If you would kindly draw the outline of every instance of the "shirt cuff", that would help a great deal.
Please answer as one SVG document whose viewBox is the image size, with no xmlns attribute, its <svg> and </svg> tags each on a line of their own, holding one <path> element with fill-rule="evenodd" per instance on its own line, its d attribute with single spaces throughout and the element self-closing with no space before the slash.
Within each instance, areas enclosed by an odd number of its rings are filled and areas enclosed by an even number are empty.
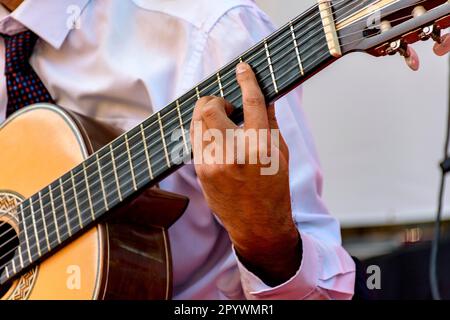
<svg viewBox="0 0 450 320">
<path fill-rule="evenodd" d="M 319 259 L 319 255 L 312 238 L 305 234 L 301 234 L 302 242 L 302 261 L 299 269 L 295 275 L 286 282 L 275 287 L 271 287 L 267 285 L 257 276 L 248 270 L 243 264 L 233 249 L 241 276 L 241 280 L 245 296 L 248 300 L 265 299 L 282 299 L 293 300 L 306 298 L 309 295 L 317 288 L 317 284 L 320 266 Z"/>
</svg>

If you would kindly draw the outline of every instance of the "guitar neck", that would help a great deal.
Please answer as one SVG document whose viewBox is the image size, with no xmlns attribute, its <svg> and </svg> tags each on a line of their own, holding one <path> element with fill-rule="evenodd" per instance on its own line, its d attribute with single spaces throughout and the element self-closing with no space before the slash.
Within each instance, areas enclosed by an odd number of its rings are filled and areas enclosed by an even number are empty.
<svg viewBox="0 0 450 320">
<path fill-rule="evenodd" d="M 242 97 L 235 75 L 235 66 L 243 60 L 251 65 L 257 76 L 267 103 L 275 101 L 336 59 L 330 52 L 324 29 L 324 23 L 317 5 L 310 9 L 249 50 L 172 103 L 94 154 L 84 162 L 39 192 L 23 202 L 18 208 L 21 224 L 20 243 L 18 253 L 8 266 L 5 273 L 1 275 L 0 284 L 4 283 L 49 253 L 54 251 L 95 223 L 114 207 L 143 189 L 154 185 L 180 167 L 186 159 L 191 157 L 191 147 L 189 133 L 194 105 L 200 97 L 213 95 L 223 97 L 232 103 L 235 109 L 231 117 L 236 124 L 243 123 L 243 112 Z"/>
</svg>

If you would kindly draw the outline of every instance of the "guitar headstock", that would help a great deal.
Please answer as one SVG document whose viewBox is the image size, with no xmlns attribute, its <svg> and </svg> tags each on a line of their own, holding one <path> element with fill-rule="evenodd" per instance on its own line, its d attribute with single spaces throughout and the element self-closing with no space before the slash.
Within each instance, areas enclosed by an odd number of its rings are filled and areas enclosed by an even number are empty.
<svg viewBox="0 0 450 320">
<path fill-rule="evenodd" d="M 341 48 L 343 54 L 355 51 L 364 51 L 375 56 L 381 56 L 398 53 L 405 55 L 408 45 L 419 41 L 432 39 L 439 42 L 442 30 L 450 27 L 450 1 L 446 0 L 333 0 L 332 3 L 334 11 L 336 27 Z"/>
</svg>

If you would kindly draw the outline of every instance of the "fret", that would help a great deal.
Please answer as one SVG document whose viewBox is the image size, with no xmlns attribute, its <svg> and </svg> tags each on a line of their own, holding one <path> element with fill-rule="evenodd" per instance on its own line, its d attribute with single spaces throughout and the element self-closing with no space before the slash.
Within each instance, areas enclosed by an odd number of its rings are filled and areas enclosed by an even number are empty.
<svg viewBox="0 0 450 320">
<path fill-rule="evenodd" d="M 44 212 L 44 207 L 43 205 L 41 192 L 38 193 L 38 194 L 40 210 L 43 223 L 44 233 L 48 251 L 52 250 L 51 249 L 49 237 L 48 232 L 48 227 L 46 221 L 46 215 Z"/>
<path fill-rule="evenodd" d="M 103 198 L 104 200 L 105 210 L 109 211 L 109 208 L 106 191 L 104 183 L 103 176 L 101 168 L 100 163 L 99 153 L 96 153 L 96 161 L 98 169 L 98 172 L 100 184 L 102 191 Z"/>
<path fill-rule="evenodd" d="M 303 66 L 300 55 L 299 51 L 298 44 L 295 32 L 294 27 L 291 20 L 290 25 L 290 27 L 293 40 L 294 47 L 298 62 L 301 74 L 304 76 L 304 71 Z"/>
<path fill-rule="evenodd" d="M 316 6 L 234 60 L 171 104 L 107 146 L 49 186 L 47 193 L 44 189 L 20 205 L 20 226 L 18 254 L 18 260 L 13 259 L 5 272 L 8 276 L 20 269 L 28 266 L 33 260 L 34 255 L 42 255 L 47 250 L 53 249 L 56 241 L 60 244 L 85 227 L 102 216 L 104 212 L 114 207 L 140 189 L 151 186 L 178 168 L 180 151 L 183 158 L 191 154 L 191 148 L 189 131 L 191 124 L 193 109 L 200 96 L 220 96 L 233 103 L 235 109 L 230 117 L 237 124 L 241 124 L 243 120 L 242 96 L 236 77 L 235 67 L 238 63 L 245 61 L 252 66 L 262 90 L 267 103 L 272 102 L 333 60 L 330 52 L 320 13 Z"/>
<path fill-rule="evenodd" d="M 121 198 L 121 193 L 118 182 L 118 178 L 116 174 L 115 175 L 116 171 L 111 151 L 112 146 L 99 150 L 98 155 L 98 161 L 100 169 L 100 172 L 102 179 L 106 197 L 106 202 L 109 208 L 111 208 L 118 203 Z"/>
<path fill-rule="evenodd" d="M 45 197 L 44 195 L 44 200 L 47 196 L 49 201 L 46 203 L 50 203 L 51 209 L 51 215 L 53 220 L 54 230 L 55 228 L 56 240 L 59 242 L 57 243 L 61 243 L 60 233 L 59 228 L 59 224 L 57 220 L 55 206 L 54 202 L 52 186 L 50 184 L 47 188 L 47 192 Z"/>
<path fill-rule="evenodd" d="M 181 111 L 179 101 L 177 100 L 176 102 L 178 118 L 182 135 L 183 142 L 185 150 L 185 155 L 191 154 L 190 153 L 190 149 L 187 142 L 184 125 Z M 223 97 L 223 93 L 221 88 L 221 94 Z M 219 78 L 220 80 L 220 75 Z"/>
<path fill-rule="evenodd" d="M 83 229 L 83 220 L 80 209 L 79 204 L 79 197 L 78 195 L 76 185 L 77 187 L 77 183 L 75 183 L 74 175 L 73 171 L 70 171 L 70 178 L 72 183 L 73 197 L 75 203 L 75 207 L 80 229 Z"/>
<path fill-rule="evenodd" d="M 117 190 L 119 197 L 120 201 L 122 201 L 123 200 L 122 195 L 120 188 L 119 177 L 118 179 L 117 169 L 114 157 L 114 151 L 113 146 L 114 145 L 110 144 L 110 151 L 112 164 L 113 168 L 113 172 L 115 179 Z"/>
<path fill-rule="evenodd" d="M 59 230 L 60 228 L 58 222 L 58 220 L 56 216 L 56 212 L 54 203 L 53 192 L 51 185 L 50 184 L 48 188 L 49 192 L 50 199 L 52 214 L 53 218 L 56 232 L 58 243 L 61 243 L 61 239 Z"/>
<path fill-rule="evenodd" d="M 221 79 L 220 72 L 218 72 L 217 75 L 217 80 L 219 85 L 220 95 L 223 99 L 224 97 L 224 93 Z"/>
<path fill-rule="evenodd" d="M 45 217 L 45 210 L 42 215 L 41 205 L 39 199 L 39 193 L 34 195 L 28 199 L 29 203 L 31 218 L 33 223 L 33 227 L 36 245 L 37 251 L 36 250 L 37 257 L 41 257 L 46 251 L 47 245 L 49 241 L 48 240 L 46 231 L 47 231 L 45 220 L 42 218 Z M 34 244 L 31 240 L 30 245 Z"/>
<path fill-rule="evenodd" d="M 90 157 L 79 166 L 74 169 L 75 181 L 77 185 L 79 204 L 84 226 L 85 227 L 93 222 L 97 219 L 97 214 L 102 212 L 105 208 L 104 204 L 105 200 L 101 186 L 101 178 L 96 153 L 96 156 Z"/>
<path fill-rule="evenodd" d="M 89 181 L 89 177 L 87 171 L 86 163 L 84 162 L 82 163 L 83 167 L 84 177 L 87 195 L 89 205 L 89 209 L 91 213 L 91 217 L 92 221 L 95 221 L 96 217 L 95 218 L 94 206 L 93 208 L 92 198 L 90 190 L 91 185 L 90 185 Z M 92 165 L 88 166 L 91 167 L 91 166 Z"/>
<path fill-rule="evenodd" d="M 58 180 L 49 185 L 50 195 L 51 207 L 53 214 L 54 225 L 56 229 L 56 235 L 59 243 L 61 243 L 70 233 L 66 218 L 64 202 L 63 201 L 63 197 L 61 193 L 61 187 L 60 180 Z"/>
<path fill-rule="evenodd" d="M 179 102 L 175 102 L 170 110 L 165 110 L 164 113 L 161 112 L 158 114 L 162 141 L 166 163 L 169 168 L 173 166 L 182 164 L 186 156 L 185 143 L 185 139 L 182 137 L 185 136 L 184 129 L 185 128 L 180 126 L 179 109 L 177 106 L 179 106 Z"/>
<path fill-rule="evenodd" d="M 169 161 L 169 156 L 165 139 L 164 135 L 165 136 L 160 113 L 157 114 L 157 115 L 160 128 L 160 132 L 163 146 L 166 160 L 167 165 L 170 169 L 171 165 L 170 160 Z"/>
<path fill-rule="evenodd" d="M 131 156 L 130 147 L 129 145 L 128 134 L 125 134 L 125 140 L 127 152 L 130 169 L 133 184 L 133 188 L 136 192 L 137 188 L 136 179 L 134 171 L 133 161 Z"/>
<path fill-rule="evenodd" d="M 30 241 L 28 233 L 28 228 L 25 217 L 24 213 L 24 209 L 22 205 L 22 203 L 19 207 L 20 212 L 21 216 L 22 232 L 23 233 L 25 237 L 26 251 L 28 255 L 29 261 L 30 262 L 32 261 L 32 257 L 30 247 Z"/>
<path fill-rule="evenodd" d="M 141 131 L 142 139 L 144 147 L 145 156 L 146 158 L 147 166 L 151 180 L 155 179 L 154 178 L 153 174 L 152 169 L 150 158 L 148 150 L 147 139 L 145 135 L 145 131 L 144 126 L 143 124 L 140 125 Z"/>
<path fill-rule="evenodd" d="M 189 132 L 191 125 L 193 110 L 191 106 L 178 104 L 178 110 L 179 108 L 178 117 L 178 121 L 177 123 L 178 127 L 182 129 L 184 133 L 184 139 L 183 143 L 185 151 L 185 153 L 187 149 L 187 154 L 184 155 L 189 156 L 191 156 L 192 151 L 192 147 L 190 143 L 190 136 Z M 183 124 L 182 128 L 181 124 Z"/>
<path fill-rule="evenodd" d="M 142 126 L 140 126 L 132 129 L 128 134 L 128 144 L 127 148 L 128 156 L 132 173 L 133 181 L 133 187 L 135 191 L 141 188 L 146 186 L 152 178 L 150 174 L 149 167 L 149 163 L 148 152 L 146 144 L 144 131 L 142 131 Z"/>
<path fill-rule="evenodd" d="M 69 214 L 68 212 L 66 203 L 65 198 L 65 194 L 62 178 L 59 179 L 60 190 L 60 194 L 62 202 L 63 209 L 66 222 L 67 229 L 69 236 L 72 236 L 72 228 L 70 224 Z"/>
<path fill-rule="evenodd" d="M 122 201 L 129 195 L 134 192 L 133 175 L 133 169 L 130 164 L 129 157 L 127 150 L 127 136 L 121 136 L 111 144 L 110 149 L 112 152 L 114 173 L 117 180 L 116 184 L 120 191 L 120 201 Z M 131 137 L 135 137 L 136 127 L 128 133 Z"/>
<path fill-rule="evenodd" d="M 42 256 L 41 251 L 39 237 L 38 235 L 34 210 L 33 198 L 31 197 L 29 201 L 30 201 L 30 205 L 29 205 L 31 213 L 32 222 L 32 226 L 34 231 L 36 242 L 35 240 L 36 246 L 38 251 L 37 252 L 40 258 L 41 254 Z"/>
<path fill-rule="evenodd" d="M 238 108 L 242 106 L 241 93 L 238 82 L 237 81 L 235 69 L 238 63 L 238 59 L 234 61 L 220 71 L 222 86 L 223 86 L 224 98 L 229 101 L 234 101 L 233 105 Z"/>
<path fill-rule="evenodd" d="M 24 267 L 24 263 L 22 253 L 21 245 L 19 245 L 18 250 L 18 254 L 21 268 L 23 269 Z"/>
<path fill-rule="evenodd" d="M 5 272 L 6 278 L 10 278 L 9 270 L 8 265 L 5 267 Z"/>
<path fill-rule="evenodd" d="M 275 92 L 278 93 L 278 88 L 275 75 L 274 72 L 271 60 L 271 58 L 267 41 L 264 42 L 265 48 L 265 50 L 267 57 L 268 64 L 272 79 Z"/>
</svg>

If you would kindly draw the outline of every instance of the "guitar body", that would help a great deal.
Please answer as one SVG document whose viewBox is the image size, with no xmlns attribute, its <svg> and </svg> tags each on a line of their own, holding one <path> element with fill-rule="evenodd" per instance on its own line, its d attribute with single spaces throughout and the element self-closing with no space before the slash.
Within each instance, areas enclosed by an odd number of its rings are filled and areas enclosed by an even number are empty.
<svg viewBox="0 0 450 320">
<path fill-rule="evenodd" d="M 187 204 L 186 198 L 153 189 L 148 189 L 111 212 L 106 219 L 72 241 L 38 265 L 34 266 L 0 293 L 0 299 L 82 299 L 167 299 L 171 297 L 171 256 L 167 229 L 183 212 Z M 34 194 L 86 159 L 89 155 L 118 136 L 120 132 L 87 118 L 72 114 L 52 105 L 43 104 L 26 108 L 12 116 L 0 129 L 0 225 L 11 227 L 19 232 L 19 217 L 12 211 L 20 202 Z M 1 246 L 0 257 L 7 253 L 7 247 Z"/>
</svg>

